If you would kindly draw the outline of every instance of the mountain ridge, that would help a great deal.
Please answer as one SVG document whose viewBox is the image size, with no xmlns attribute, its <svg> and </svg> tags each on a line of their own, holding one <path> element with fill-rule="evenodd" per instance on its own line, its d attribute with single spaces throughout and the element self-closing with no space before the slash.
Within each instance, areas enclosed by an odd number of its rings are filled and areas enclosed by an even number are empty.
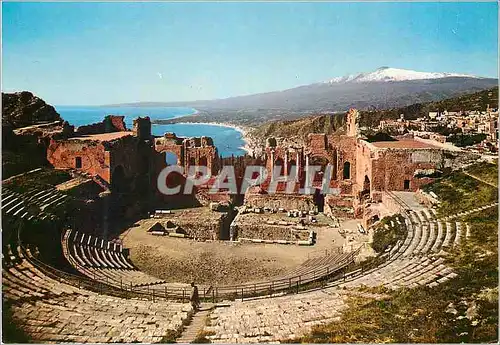
<svg viewBox="0 0 500 345">
<path fill-rule="evenodd" d="M 498 86 L 498 79 L 472 76 L 460 76 L 443 73 L 439 74 L 431 74 L 432 78 L 428 79 L 417 79 L 429 76 L 427 72 L 420 72 L 389 68 L 383 68 L 362 76 L 358 82 L 318 83 L 310 84 L 284 90 L 212 100 L 203 100 L 188 102 L 142 102 L 118 104 L 113 106 L 158 107 L 177 107 L 181 106 L 194 108 L 201 112 L 196 116 L 190 116 L 188 121 L 197 122 L 221 122 L 252 126 L 261 124 L 267 121 L 296 119 L 312 113 L 327 113 L 343 112 L 351 108 L 356 108 L 362 110 L 378 110 L 409 106 L 416 103 L 431 102 L 472 93 Z M 189 118 L 179 118 L 173 122 L 181 122 Z M 399 78 L 407 80 L 394 80 Z"/>
<path fill-rule="evenodd" d="M 485 79 L 483 77 L 467 74 L 452 73 L 446 72 L 424 72 L 383 66 L 372 72 L 367 72 L 356 74 L 352 74 L 340 77 L 335 77 L 324 82 L 325 83 L 370 82 L 380 81 L 384 82 L 397 81 L 415 80 L 436 79 L 452 77 L 463 77 L 468 78 Z"/>
<path fill-rule="evenodd" d="M 465 74 L 442 72 L 423 72 L 384 66 L 373 71 L 333 78 L 325 81 L 302 85 L 282 90 L 270 91 L 252 94 L 232 96 L 224 98 L 195 100 L 193 101 L 145 101 L 109 104 L 102 106 L 147 106 L 151 107 L 176 106 L 197 106 L 201 108 L 248 108 L 249 104 L 233 104 L 236 103 L 242 103 L 241 100 L 246 100 L 258 98 L 265 99 L 265 104 L 261 104 L 257 103 L 253 108 L 264 108 L 269 109 L 274 108 L 281 109 L 285 108 L 292 109 L 298 109 L 292 102 L 281 101 L 269 102 L 268 98 L 282 98 L 283 94 L 287 99 L 287 95 L 307 90 L 311 92 L 315 92 L 326 87 L 331 87 L 330 91 L 339 91 L 334 89 L 338 87 L 353 88 L 372 87 L 377 85 L 377 83 L 386 83 L 395 87 L 399 86 L 398 83 L 436 84 L 441 83 L 448 84 L 452 82 L 460 82 L 481 84 L 487 84 L 471 90 L 476 91 L 494 86 L 498 79 Z M 328 110 L 339 111 L 345 111 L 346 109 L 340 107 L 344 104 L 339 104 L 337 109 L 330 109 L 336 105 L 331 103 Z M 316 108 L 306 105 L 309 110 L 326 110 Z M 451 94 L 446 94 L 447 97 L 454 96 Z M 436 100 L 434 99 L 428 99 L 426 101 Z M 403 105 L 409 105 L 411 102 Z"/>
</svg>

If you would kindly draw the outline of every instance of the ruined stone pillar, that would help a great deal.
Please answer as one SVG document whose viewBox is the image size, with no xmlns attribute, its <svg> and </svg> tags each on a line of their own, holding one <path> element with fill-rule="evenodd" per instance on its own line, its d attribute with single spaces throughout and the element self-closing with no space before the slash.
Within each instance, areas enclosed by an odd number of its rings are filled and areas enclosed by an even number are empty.
<svg viewBox="0 0 500 345">
<path fill-rule="evenodd" d="M 306 185 L 308 180 L 309 182 L 309 154 L 306 154 L 306 158 L 305 175 L 305 180 L 306 182 L 305 181 Z"/>
<path fill-rule="evenodd" d="M 110 197 L 111 193 L 109 190 L 102 192 L 99 195 L 102 201 L 103 208 L 102 212 L 103 218 L 103 230 L 102 239 L 103 237 L 106 241 L 108 237 L 109 223 L 109 219 Z"/>
<path fill-rule="evenodd" d="M 274 165 L 274 150 L 271 150 L 271 172 L 270 170 L 271 178 L 271 182 L 273 181 L 273 177 Z"/>
<path fill-rule="evenodd" d="M 284 168 L 285 181 L 286 180 L 288 180 L 288 150 L 285 150 Z"/>
<path fill-rule="evenodd" d="M 302 167 L 301 161 L 300 158 L 300 154 L 298 151 L 296 154 L 296 168 L 295 177 L 295 181 L 298 181 L 299 179 L 300 170 Z"/>
</svg>

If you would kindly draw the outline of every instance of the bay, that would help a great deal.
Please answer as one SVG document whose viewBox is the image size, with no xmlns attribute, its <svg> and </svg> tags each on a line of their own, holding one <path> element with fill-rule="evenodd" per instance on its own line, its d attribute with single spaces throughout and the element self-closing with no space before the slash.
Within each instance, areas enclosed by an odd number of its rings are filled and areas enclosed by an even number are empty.
<svg viewBox="0 0 500 345">
<path fill-rule="evenodd" d="M 170 119 L 195 114 L 197 109 L 181 107 L 108 107 L 86 106 L 56 106 L 56 111 L 61 115 L 64 120 L 68 121 L 71 125 L 78 126 L 86 125 L 102 121 L 106 115 L 120 115 L 125 116 L 125 121 L 127 128 L 131 130 L 134 118 L 148 116 L 153 120 Z M 233 128 L 218 125 L 196 124 L 170 124 L 166 125 L 152 124 L 152 135 L 161 136 L 167 132 L 172 132 L 180 137 L 211 136 L 220 155 L 224 157 L 244 155 L 245 151 L 242 148 L 245 144 L 242 133 Z"/>
</svg>

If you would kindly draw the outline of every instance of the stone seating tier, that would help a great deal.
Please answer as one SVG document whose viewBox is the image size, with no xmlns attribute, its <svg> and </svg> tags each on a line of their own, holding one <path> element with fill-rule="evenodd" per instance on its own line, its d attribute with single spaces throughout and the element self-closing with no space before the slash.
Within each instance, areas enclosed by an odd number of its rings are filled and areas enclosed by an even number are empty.
<svg viewBox="0 0 500 345">
<path fill-rule="evenodd" d="M 63 281 L 58 281 L 46 275 L 36 267 L 19 252 L 16 261 L 20 263 L 4 262 L 3 269 L 3 298 L 12 301 L 13 319 L 34 342 L 158 342 L 171 331 L 182 331 L 183 323 L 193 313 L 190 304 L 158 300 L 154 302 L 137 299 L 127 299 L 103 295 L 67 284 Z"/>
<path fill-rule="evenodd" d="M 63 251 L 70 263 L 79 271 L 86 276 L 92 279 L 101 281 L 117 287 L 155 285 L 165 282 L 136 269 L 125 257 L 121 246 L 117 246 L 110 242 L 88 234 L 81 233 L 71 230 L 67 230 L 63 237 Z"/>
</svg>

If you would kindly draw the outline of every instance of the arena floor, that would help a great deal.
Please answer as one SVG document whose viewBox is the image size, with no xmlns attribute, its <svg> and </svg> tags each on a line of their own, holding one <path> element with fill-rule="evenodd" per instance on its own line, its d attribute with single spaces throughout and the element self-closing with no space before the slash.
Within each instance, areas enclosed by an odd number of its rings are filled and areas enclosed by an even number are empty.
<svg viewBox="0 0 500 345">
<path fill-rule="evenodd" d="M 223 285 L 255 281 L 279 276 L 299 265 L 310 257 L 324 255 L 328 251 L 333 251 L 342 246 L 345 239 L 339 234 L 338 229 L 325 226 L 313 228 L 317 233 L 317 243 L 312 246 L 303 246 L 276 244 L 233 243 L 226 241 L 210 241 L 200 242 L 188 239 L 156 236 L 149 234 L 146 230 L 156 221 L 149 219 L 139 221 L 120 236 L 125 247 L 130 249 L 131 260 L 143 271 L 169 282 L 189 282 L 193 280 L 200 284 L 214 284 Z M 356 229 L 356 221 L 351 220 L 341 223 L 342 229 Z"/>
</svg>

